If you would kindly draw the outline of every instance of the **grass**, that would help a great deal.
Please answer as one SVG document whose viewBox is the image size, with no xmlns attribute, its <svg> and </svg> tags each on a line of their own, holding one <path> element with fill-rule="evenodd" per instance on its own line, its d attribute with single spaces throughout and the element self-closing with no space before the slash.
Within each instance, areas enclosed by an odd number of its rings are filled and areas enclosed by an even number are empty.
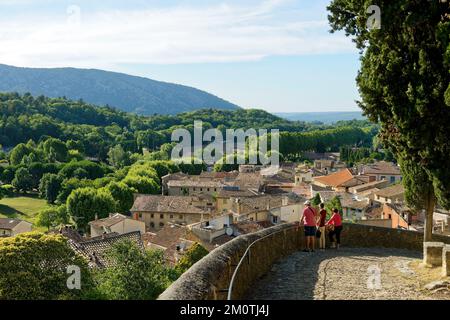
<svg viewBox="0 0 450 320">
<path fill-rule="evenodd" d="M 428 290 L 424 289 L 425 285 L 435 281 L 447 280 L 450 281 L 450 277 L 443 277 L 441 273 L 443 268 L 439 267 L 435 267 L 423 266 L 423 259 L 415 259 L 408 264 L 408 268 L 413 272 L 414 276 L 408 276 L 402 275 L 399 270 L 392 270 L 393 272 L 402 276 L 406 282 L 410 284 L 416 288 L 422 294 L 431 298 L 438 299 L 444 299 L 446 300 L 450 298 L 450 292 L 434 293 Z"/>
<path fill-rule="evenodd" d="M 50 208 L 50 204 L 47 204 L 46 200 L 41 199 L 36 196 L 32 195 L 22 195 L 9 198 L 4 198 L 0 200 L 0 218 L 14 218 L 24 220 L 33 223 L 33 229 L 39 231 L 46 231 L 46 228 L 38 227 L 35 225 L 36 221 L 36 217 L 38 212 L 44 209 Z"/>
</svg>

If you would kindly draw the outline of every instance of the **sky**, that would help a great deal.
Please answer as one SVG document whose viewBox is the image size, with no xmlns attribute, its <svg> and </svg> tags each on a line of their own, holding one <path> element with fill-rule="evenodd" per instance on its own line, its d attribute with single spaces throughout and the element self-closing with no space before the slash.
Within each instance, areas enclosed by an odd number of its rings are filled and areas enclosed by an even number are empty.
<svg viewBox="0 0 450 320">
<path fill-rule="evenodd" d="M 209 92 L 245 108 L 258 108 L 273 112 L 303 112 L 358 111 L 355 101 L 359 99 L 355 81 L 359 65 L 359 55 L 352 42 L 341 33 L 330 34 L 326 8 L 329 0 L 136 0 L 0 0 L 0 63 L 23 67 L 69 67 L 102 69 L 147 77 L 152 79 L 191 86 Z"/>
</svg>

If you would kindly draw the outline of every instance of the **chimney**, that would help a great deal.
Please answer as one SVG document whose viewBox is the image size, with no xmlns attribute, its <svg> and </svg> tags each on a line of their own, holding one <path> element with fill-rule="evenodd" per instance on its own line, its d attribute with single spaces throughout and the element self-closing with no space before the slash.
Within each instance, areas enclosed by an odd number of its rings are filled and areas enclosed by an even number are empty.
<svg viewBox="0 0 450 320">
<path fill-rule="evenodd" d="M 95 220 L 98 220 L 98 214 L 96 212 L 95 216 Z"/>
</svg>

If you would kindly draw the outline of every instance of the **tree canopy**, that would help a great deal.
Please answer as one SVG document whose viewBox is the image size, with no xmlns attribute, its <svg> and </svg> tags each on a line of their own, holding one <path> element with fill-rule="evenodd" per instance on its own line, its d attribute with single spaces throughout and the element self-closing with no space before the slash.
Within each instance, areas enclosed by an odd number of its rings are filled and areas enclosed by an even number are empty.
<svg viewBox="0 0 450 320">
<path fill-rule="evenodd" d="M 391 148 L 397 159 L 407 170 L 403 170 L 407 192 L 407 198 L 414 207 L 421 208 L 426 202 L 427 212 L 427 225 L 424 238 L 430 241 L 433 209 L 436 199 L 443 207 L 450 208 L 450 143 L 448 137 L 448 124 L 450 120 L 450 106 L 448 97 L 450 88 L 450 8 L 448 2 L 439 1 L 383 0 L 378 2 L 382 16 L 381 29 L 368 29 L 366 25 L 369 14 L 365 12 L 372 2 L 368 0 L 334 0 L 329 6 L 329 20 L 333 31 L 344 30 L 347 35 L 352 37 L 357 46 L 361 51 L 361 68 L 358 74 L 357 82 L 362 100 L 358 103 L 369 119 L 382 125 L 380 136 L 385 144 Z"/>
</svg>

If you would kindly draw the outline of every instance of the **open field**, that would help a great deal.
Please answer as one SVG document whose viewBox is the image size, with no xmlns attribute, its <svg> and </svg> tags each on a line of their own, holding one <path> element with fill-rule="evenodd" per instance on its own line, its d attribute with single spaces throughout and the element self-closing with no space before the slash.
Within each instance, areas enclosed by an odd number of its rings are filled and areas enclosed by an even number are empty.
<svg viewBox="0 0 450 320">
<path fill-rule="evenodd" d="M 45 200 L 39 198 L 35 196 L 16 196 L 18 197 L 4 198 L 0 200 L 0 218 L 15 218 L 24 220 L 33 223 L 33 230 L 45 231 L 45 228 L 41 228 L 36 226 L 35 225 L 36 216 L 39 211 L 50 207 Z"/>
</svg>

